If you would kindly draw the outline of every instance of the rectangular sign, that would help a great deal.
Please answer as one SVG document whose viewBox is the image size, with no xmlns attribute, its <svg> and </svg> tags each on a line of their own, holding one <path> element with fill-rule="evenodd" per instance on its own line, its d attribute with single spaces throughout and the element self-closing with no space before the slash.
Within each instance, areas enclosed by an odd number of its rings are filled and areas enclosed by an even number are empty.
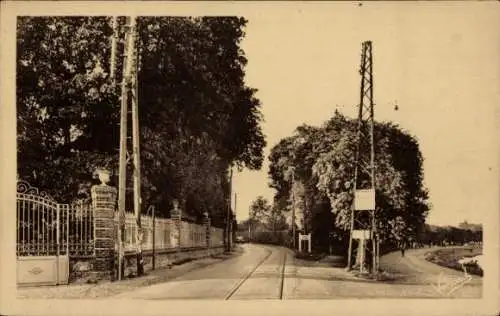
<svg viewBox="0 0 500 316">
<path fill-rule="evenodd" d="M 359 211 L 368 210 L 375 210 L 375 190 L 373 189 L 368 189 L 364 190 L 356 190 L 354 203 L 355 209 L 355 210 Z"/>
<path fill-rule="evenodd" d="M 370 239 L 370 230 L 353 230 L 352 233 L 352 238 L 357 239 Z"/>
<path fill-rule="evenodd" d="M 300 234 L 299 232 L 299 239 L 300 241 L 305 240 L 309 240 L 311 239 L 311 235 L 310 233 L 308 234 Z"/>
</svg>

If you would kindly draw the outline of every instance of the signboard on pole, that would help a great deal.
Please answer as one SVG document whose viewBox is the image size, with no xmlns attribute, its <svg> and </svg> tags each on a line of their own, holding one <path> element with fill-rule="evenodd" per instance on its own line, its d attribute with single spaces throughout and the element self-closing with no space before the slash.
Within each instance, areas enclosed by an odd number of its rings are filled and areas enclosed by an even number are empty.
<svg viewBox="0 0 500 316">
<path fill-rule="evenodd" d="M 356 211 L 375 210 L 375 190 L 373 189 L 367 189 L 363 190 L 356 190 L 354 203 L 355 209 Z"/>
<path fill-rule="evenodd" d="M 353 230 L 352 233 L 352 238 L 355 239 L 365 240 L 366 239 L 370 239 L 371 232 L 369 231 L 371 230 Z"/>
</svg>

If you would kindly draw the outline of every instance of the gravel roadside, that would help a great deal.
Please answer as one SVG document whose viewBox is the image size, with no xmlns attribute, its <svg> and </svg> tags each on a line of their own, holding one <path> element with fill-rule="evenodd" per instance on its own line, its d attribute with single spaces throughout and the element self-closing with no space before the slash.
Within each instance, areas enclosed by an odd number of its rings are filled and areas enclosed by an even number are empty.
<svg viewBox="0 0 500 316">
<path fill-rule="evenodd" d="M 222 254 L 188 262 L 169 268 L 164 268 L 152 271 L 148 271 L 145 276 L 123 280 L 119 282 L 105 282 L 94 284 L 81 284 L 53 286 L 29 287 L 17 287 L 17 299 L 101 299 L 106 298 L 135 289 L 171 280 L 181 276 L 191 271 L 209 266 L 242 254 L 243 250 L 239 247 L 229 254 Z"/>
</svg>

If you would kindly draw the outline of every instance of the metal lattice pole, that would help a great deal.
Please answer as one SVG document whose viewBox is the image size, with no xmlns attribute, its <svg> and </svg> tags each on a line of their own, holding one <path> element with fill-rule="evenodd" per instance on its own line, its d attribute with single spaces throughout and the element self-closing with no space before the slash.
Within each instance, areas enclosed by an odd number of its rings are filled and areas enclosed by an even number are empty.
<svg viewBox="0 0 500 316">
<path fill-rule="evenodd" d="M 374 111 L 373 94 L 372 41 L 367 41 L 362 43 L 362 53 L 360 75 L 361 75 L 360 98 L 360 102 L 358 106 L 358 115 L 356 139 L 355 171 L 354 175 L 353 188 L 354 199 L 351 210 L 350 233 L 348 259 L 348 269 L 352 268 L 353 239 L 359 239 L 357 258 L 362 272 L 365 265 L 365 240 L 369 238 L 372 242 L 373 247 L 372 252 L 373 257 L 372 262 L 372 272 L 378 271 L 378 251 L 376 233 L 375 208 L 375 176 L 374 157 L 375 153 L 374 146 Z M 366 204 L 360 206 L 362 202 Z"/>
</svg>

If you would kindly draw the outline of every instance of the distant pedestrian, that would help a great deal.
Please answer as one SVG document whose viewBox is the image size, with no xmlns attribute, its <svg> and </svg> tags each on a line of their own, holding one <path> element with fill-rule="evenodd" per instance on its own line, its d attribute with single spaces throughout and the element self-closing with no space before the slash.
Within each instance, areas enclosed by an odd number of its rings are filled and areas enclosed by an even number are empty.
<svg viewBox="0 0 500 316">
<path fill-rule="evenodd" d="M 401 249 L 401 254 L 403 258 L 405 253 L 405 248 L 403 247 L 401 247 L 400 251 Z"/>
</svg>

